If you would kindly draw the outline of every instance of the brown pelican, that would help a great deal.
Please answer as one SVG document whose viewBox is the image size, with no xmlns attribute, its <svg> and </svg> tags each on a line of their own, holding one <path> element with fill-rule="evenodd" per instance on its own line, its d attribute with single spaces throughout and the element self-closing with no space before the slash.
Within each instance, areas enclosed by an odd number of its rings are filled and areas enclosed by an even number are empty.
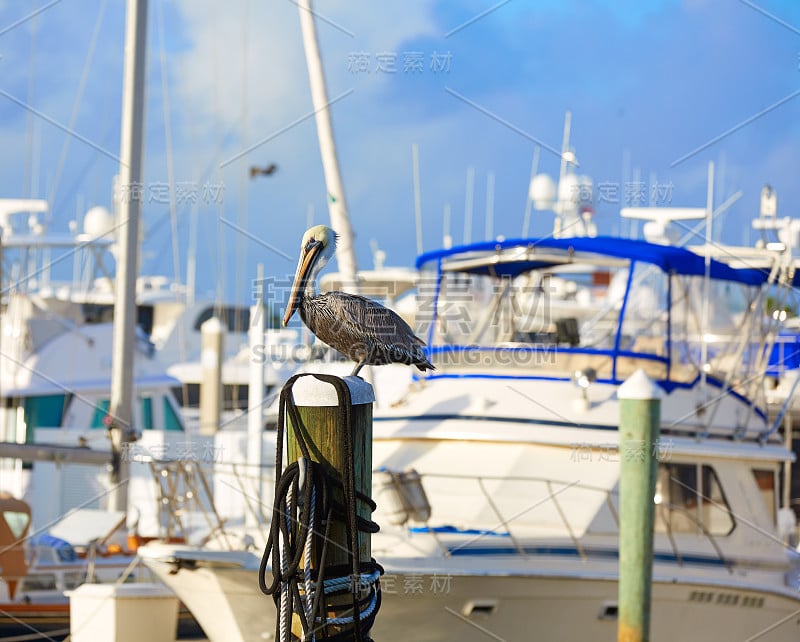
<svg viewBox="0 0 800 642">
<path fill-rule="evenodd" d="M 372 300 L 357 295 L 339 292 L 316 293 L 316 277 L 334 254 L 337 236 L 331 228 L 320 224 L 307 230 L 303 236 L 299 261 L 283 322 L 284 327 L 298 308 L 303 322 L 318 338 L 356 362 L 352 375 L 356 375 L 365 364 L 380 365 L 391 363 L 403 363 L 417 366 L 418 370 L 435 369 L 421 349 L 426 344 L 417 337 L 407 323 L 393 311 Z"/>
</svg>

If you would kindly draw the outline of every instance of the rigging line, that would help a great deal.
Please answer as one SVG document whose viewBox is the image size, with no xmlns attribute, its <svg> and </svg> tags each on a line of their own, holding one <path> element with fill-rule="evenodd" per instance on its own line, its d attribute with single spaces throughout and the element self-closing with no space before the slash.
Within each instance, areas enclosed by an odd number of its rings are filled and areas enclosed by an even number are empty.
<svg viewBox="0 0 800 642">
<path fill-rule="evenodd" d="M 471 241 L 474 196 L 474 183 L 475 171 L 473 167 L 468 167 L 467 171 L 466 182 L 465 205 L 464 228 L 463 243 L 468 245 Z"/>
<path fill-rule="evenodd" d="M 248 115 L 248 52 L 249 46 L 248 35 L 250 24 L 250 0 L 245 0 L 243 9 L 242 32 L 242 56 L 241 111 L 240 115 L 241 123 L 240 135 L 243 149 L 247 146 L 248 129 L 247 125 Z M 239 304 L 244 303 L 244 285 L 242 277 L 242 271 L 246 273 L 247 245 L 242 235 L 237 235 L 235 244 L 236 258 L 234 270 L 234 301 L 237 305 L 234 314 L 234 332 L 242 332 L 243 319 L 239 310 Z M 248 207 L 248 174 L 242 166 L 239 170 L 239 199 L 237 215 L 237 223 L 242 229 L 247 229 Z"/>
<path fill-rule="evenodd" d="M 171 112 L 165 42 L 166 33 L 164 29 L 163 6 L 163 0 L 159 0 L 156 7 L 157 11 L 156 15 L 159 40 L 159 49 L 164 127 L 167 174 L 167 178 L 169 189 L 169 212 L 171 227 L 174 281 L 177 285 L 181 282 L 180 261 L 178 242 L 177 215 L 175 185 L 173 149 L 171 119 Z"/>
<path fill-rule="evenodd" d="M 215 171 L 217 178 L 221 179 L 220 159 L 223 145 L 221 133 L 220 102 L 219 84 L 220 80 L 218 55 L 219 43 L 219 34 L 218 3 L 212 3 L 212 17 L 213 27 L 211 36 L 212 68 L 212 101 L 213 127 L 215 147 L 214 156 L 217 163 Z M 217 214 L 217 232 L 216 239 L 207 236 L 209 248 L 209 257 L 214 256 L 213 247 L 213 241 L 216 240 L 216 254 L 215 313 L 221 316 L 222 312 L 225 270 L 224 242 L 225 232 L 221 219 L 225 211 L 215 202 Z"/>
<path fill-rule="evenodd" d="M 220 132 L 219 67 L 217 58 L 218 48 L 218 7 L 216 2 L 211 2 L 211 20 L 212 24 L 211 35 L 211 108 L 214 145 L 213 164 L 209 169 L 208 176 L 215 175 L 218 180 L 221 176 L 219 160 L 222 154 L 223 141 Z M 224 255 L 225 249 L 224 232 L 220 218 L 222 213 L 215 207 L 216 203 L 209 203 L 209 209 L 217 209 L 217 222 L 216 239 L 214 233 L 206 235 L 206 243 L 208 247 L 208 256 L 217 258 L 211 261 L 214 280 L 214 313 L 222 315 L 222 295 L 225 270 L 225 260 Z M 213 247 L 216 240 L 216 248 Z"/>
<path fill-rule="evenodd" d="M 527 238 L 529 234 L 531 213 L 533 202 L 530 193 L 530 187 L 537 173 L 538 169 L 541 147 L 537 144 L 534 149 L 530 175 L 526 193 L 526 201 L 523 222 L 522 238 Z"/>
<path fill-rule="evenodd" d="M 185 199 L 186 203 L 176 208 L 179 221 L 188 213 L 190 218 L 188 238 L 189 254 L 187 261 L 187 292 L 192 301 L 196 290 L 196 259 L 198 239 L 197 219 L 199 215 L 199 208 L 203 199 L 209 200 L 207 196 L 195 194 L 195 197 Z M 189 151 L 192 161 L 191 185 L 194 189 L 205 190 L 208 186 L 209 179 L 219 164 L 214 159 L 218 157 L 216 151 L 202 173 L 198 172 L 197 164 L 199 161 L 195 152 L 195 145 L 197 133 L 197 128 L 193 119 L 191 110 L 187 108 L 185 112 L 189 134 Z M 156 220 L 148 229 L 150 237 L 154 237 L 153 231 L 169 218 L 168 212 Z M 236 124 L 227 129 L 222 139 L 222 146 L 231 140 Z M 206 236 L 209 258 L 214 255 L 211 238 Z M 85 167 L 89 167 L 95 161 L 91 160 Z"/>
<path fill-rule="evenodd" d="M 186 280 L 187 304 L 194 303 L 196 290 L 197 223 L 199 211 L 198 198 L 193 198 L 189 211 L 189 225 L 187 255 L 187 276 Z M 191 156 L 191 184 L 197 187 L 197 159 L 195 153 L 195 145 L 196 127 L 192 110 L 188 105 L 185 111 L 189 135 L 189 149 Z"/>
<path fill-rule="evenodd" d="M 35 122 L 33 112 L 28 111 L 26 121 L 26 146 L 23 187 L 25 198 L 31 198 L 32 192 L 33 156 L 34 137 L 33 133 L 37 123 Z M 36 34 L 36 20 L 35 16 L 40 12 L 37 1 L 37 7 L 33 14 L 34 20 L 31 25 L 30 36 L 30 50 L 27 101 L 28 105 L 33 105 L 35 100 Z"/>
<path fill-rule="evenodd" d="M 163 0 L 159 0 L 156 7 L 156 14 L 158 32 L 163 114 L 169 202 L 169 216 L 171 227 L 171 240 L 173 263 L 173 276 L 176 286 L 181 285 L 180 256 L 178 241 L 178 228 L 176 198 L 176 188 L 174 168 L 173 146 L 171 120 L 171 108 L 169 96 L 169 87 L 165 43 L 166 33 L 164 27 Z M 177 323 L 178 352 L 181 363 L 187 360 L 186 330 L 183 323 Z M 183 381 L 182 390 L 184 400 L 188 398 L 188 385 Z"/>
<path fill-rule="evenodd" d="M 90 155 L 78 170 L 71 172 L 74 176 L 65 189 L 58 196 L 58 200 L 49 204 L 51 217 L 53 212 L 58 212 L 66 208 L 81 187 L 85 176 L 97 161 L 97 155 Z M 118 123 L 114 123 L 113 119 L 105 118 L 107 120 L 103 134 L 98 140 L 102 141 L 104 146 L 108 147 L 110 143 L 113 143 L 112 136 L 119 136 L 119 128 Z M 80 195 L 76 195 L 76 200 L 80 198 Z"/>
<path fill-rule="evenodd" d="M 67 126 L 67 131 L 73 131 L 88 79 L 89 72 L 100 33 L 107 4 L 107 0 L 102 0 L 98 13 L 81 75 Z M 72 137 L 67 135 L 62 146 L 51 190 L 47 200 L 51 213 L 55 197 L 62 175 Z"/>
</svg>

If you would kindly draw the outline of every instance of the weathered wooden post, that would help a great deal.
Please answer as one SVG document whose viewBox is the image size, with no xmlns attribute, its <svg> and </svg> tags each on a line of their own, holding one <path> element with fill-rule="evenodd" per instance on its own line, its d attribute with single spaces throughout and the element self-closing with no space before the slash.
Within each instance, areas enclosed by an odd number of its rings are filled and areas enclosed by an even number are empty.
<svg viewBox="0 0 800 642">
<path fill-rule="evenodd" d="M 278 639 L 287 639 L 288 609 L 292 609 L 290 633 L 301 640 L 312 632 L 318 641 L 340 634 L 352 634 L 352 640 L 368 639 L 371 623 L 379 604 L 378 568 L 371 556 L 371 533 L 378 529 L 371 519 L 372 457 L 372 407 L 374 392 L 371 385 L 358 377 L 341 378 L 321 375 L 298 375 L 287 381 L 282 398 L 286 404 L 286 467 L 277 476 L 273 520 L 279 521 L 273 528 L 262 565 L 262 578 L 271 552 L 273 584 L 269 589 L 262 583 L 262 590 L 275 596 L 278 607 Z M 349 390 L 349 405 L 341 397 Z M 327 509 L 319 495 L 327 495 Z M 297 594 L 289 585 L 297 583 Z M 313 496 L 307 487 L 313 483 Z M 360 612 L 354 613 L 354 601 Z M 302 535 L 305 528 L 310 536 Z"/>
<path fill-rule="evenodd" d="M 204 322 L 201 326 L 201 358 L 202 378 L 200 392 L 200 435 L 214 435 L 219 429 L 223 396 L 222 379 L 222 363 L 224 356 L 224 328 L 221 321 L 216 317 L 212 317 Z"/>
<path fill-rule="evenodd" d="M 658 464 L 657 453 L 660 424 L 660 390 L 640 368 L 620 386 L 618 393 L 620 404 L 620 505 L 618 619 L 618 642 L 649 642 L 653 553 L 654 497 Z"/>
</svg>

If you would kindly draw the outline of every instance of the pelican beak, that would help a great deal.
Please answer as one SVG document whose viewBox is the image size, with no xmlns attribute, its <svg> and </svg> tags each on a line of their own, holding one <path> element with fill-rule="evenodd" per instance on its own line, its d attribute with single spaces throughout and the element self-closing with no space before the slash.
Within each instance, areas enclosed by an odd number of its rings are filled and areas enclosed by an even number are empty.
<svg viewBox="0 0 800 642">
<path fill-rule="evenodd" d="M 315 240 L 308 243 L 302 250 L 297 269 L 291 289 L 289 299 L 283 321 L 283 326 L 286 326 L 296 310 L 299 306 L 302 294 L 306 287 L 308 278 L 319 257 L 324 244 L 320 240 Z"/>
</svg>

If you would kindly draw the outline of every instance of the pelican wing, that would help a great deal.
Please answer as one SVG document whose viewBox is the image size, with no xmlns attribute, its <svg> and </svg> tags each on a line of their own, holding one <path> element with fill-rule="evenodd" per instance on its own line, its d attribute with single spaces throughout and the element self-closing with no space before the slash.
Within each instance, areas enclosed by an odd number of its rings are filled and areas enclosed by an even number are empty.
<svg viewBox="0 0 800 642">
<path fill-rule="evenodd" d="M 397 313 L 370 299 L 358 295 L 339 292 L 330 292 L 322 295 L 334 316 L 341 322 L 388 346 L 404 346 L 411 350 L 418 346 L 424 346 L 425 342 L 418 338 L 410 327 Z"/>
</svg>

